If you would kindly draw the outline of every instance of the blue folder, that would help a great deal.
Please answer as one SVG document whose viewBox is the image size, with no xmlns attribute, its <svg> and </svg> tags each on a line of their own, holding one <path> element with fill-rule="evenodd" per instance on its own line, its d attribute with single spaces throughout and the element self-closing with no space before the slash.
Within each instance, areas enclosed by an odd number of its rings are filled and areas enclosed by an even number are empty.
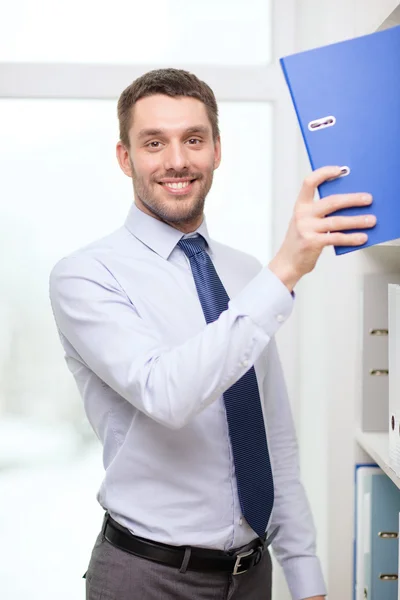
<svg viewBox="0 0 400 600">
<path fill-rule="evenodd" d="M 400 25 L 379 32 L 288 56 L 279 60 L 292 98 L 312 169 L 330 165 L 346 166 L 350 170 L 348 174 L 332 181 L 323 183 L 318 189 L 321 198 L 334 194 L 361 192 L 370 192 L 374 198 L 373 206 L 343 209 L 333 214 L 358 215 L 372 213 L 377 216 L 377 225 L 367 231 L 369 238 L 367 243 L 360 247 L 335 247 L 336 255 L 395 239 L 400 238 Z"/>
<path fill-rule="evenodd" d="M 365 528 L 366 519 L 371 517 L 365 514 L 364 493 L 364 486 L 366 480 L 377 474 L 382 474 L 382 470 L 374 463 L 358 463 L 355 468 L 354 527 L 353 564 L 353 600 L 365 600 L 365 579 L 364 575 L 365 561 L 364 551 L 366 543 L 365 538 L 366 531 Z"/>
<path fill-rule="evenodd" d="M 367 545 L 364 549 L 364 597 L 370 600 L 397 600 L 398 594 L 398 539 L 400 503 L 400 491 L 385 473 L 373 474 L 365 479 L 363 483 L 364 495 L 369 495 L 370 515 L 370 521 L 364 534 L 367 538 Z"/>
</svg>

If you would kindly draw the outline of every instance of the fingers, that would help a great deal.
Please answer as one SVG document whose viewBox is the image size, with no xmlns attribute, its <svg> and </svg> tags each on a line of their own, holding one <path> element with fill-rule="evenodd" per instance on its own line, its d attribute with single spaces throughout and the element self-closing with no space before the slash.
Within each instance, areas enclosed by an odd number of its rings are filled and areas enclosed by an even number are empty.
<svg viewBox="0 0 400 600">
<path fill-rule="evenodd" d="M 336 216 L 328 217 L 321 219 L 316 219 L 315 230 L 317 233 L 338 232 L 348 230 L 367 229 L 375 226 L 377 220 L 375 215 L 365 215 L 363 216 L 356 216 L 352 217 Z"/>
<path fill-rule="evenodd" d="M 324 217 L 340 209 L 351 207 L 364 207 L 370 205 L 372 202 L 372 195 L 365 193 L 354 193 L 350 194 L 333 195 L 325 198 L 314 203 L 312 214 L 317 217 Z"/>
<path fill-rule="evenodd" d="M 348 234 L 337 232 L 332 233 L 328 233 L 323 236 L 321 236 L 322 240 L 322 247 L 331 246 L 360 246 L 365 244 L 368 240 L 368 235 L 364 233 L 360 233 Z"/>
<path fill-rule="evenodd" d="M 327 166 L 315 170 L 304 180 L 297 202 L 298 204 L 311 203 L 313 202 L 314 197 L 317 187 L 327 180 L 335 178 L 341 174 L 341 167 L 337 166 Z"/>
</svg>

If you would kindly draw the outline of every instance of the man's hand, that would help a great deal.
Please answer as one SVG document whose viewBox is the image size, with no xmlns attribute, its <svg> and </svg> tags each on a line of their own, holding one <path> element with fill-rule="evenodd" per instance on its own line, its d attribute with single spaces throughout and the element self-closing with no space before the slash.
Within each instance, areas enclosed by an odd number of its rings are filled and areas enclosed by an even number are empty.
<svg viewBox="0 0 400 600">
<path fill-rule="evenodd" d="M 306 600 L 325 600 L 326 596 L 314 596 L 309 598 L 303 599 Z"/>
<path fill-rule="evenodd" d="M 374 227 L 377 218 L 373 215 L 363 216 L 326 216 L 339 209 L 354 206 L 365 206 L 371 204 L 372 198 L 370 194 L 360 193 L 333 195 L 314 203 L 314 195 L 318 186 L 328 179 L 335 178 L 340 175 L 340 167 L 323 167 L 315 171 L 305 179 L 294 209 L 293 215 L 284 241 L 280 249 L 269 265 L 270 270 L 274 272 L 291 291 L 302 276 L 312 271 L 324 247 L 333 245 L 342 246 L 356 246 L 363 245 L 369 237 L 364 233 L 342 233 L 342 231 L 353 229 L 364 229 Z"/>
</svg>

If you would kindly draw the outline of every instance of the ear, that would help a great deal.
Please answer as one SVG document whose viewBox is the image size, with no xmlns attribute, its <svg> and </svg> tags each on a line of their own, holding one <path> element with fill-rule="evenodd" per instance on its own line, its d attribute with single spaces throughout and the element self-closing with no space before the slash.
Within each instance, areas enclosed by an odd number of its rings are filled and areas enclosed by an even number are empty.
<svg viewBox="0 0 400 600">
<path fill-rule="evenodd" d="M 221 162 L 221 139 L 219 135 L 218 137 L 215 141 L 214 160 L 214 170 L 218 168 Z"/>
<path fill-rule="evenodd" d="M 121 169 L 128 177 L 132 177 L 132 171 L 129 156 L 129 152 L 125 145 L 119 140 L 116 147 L 116 154 L 119 165 Z"/>
</svg>

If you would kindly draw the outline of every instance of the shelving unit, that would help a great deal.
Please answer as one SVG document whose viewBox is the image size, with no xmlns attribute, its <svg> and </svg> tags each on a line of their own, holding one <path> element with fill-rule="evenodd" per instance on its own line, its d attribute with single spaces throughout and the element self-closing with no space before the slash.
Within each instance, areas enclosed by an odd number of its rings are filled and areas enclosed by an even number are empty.
<svg viewBox="0 0 400 600">
<path fill-rule="evenodd" d="M 365 403 L 371 401 L 361 397 L 358 409 L 359 424 L 355 434 L 355 439 L 358 445 L 382 470 L 393 482 L 400 490 L 400 479 L 390 465 L 389 456 L 389 431 L 363 431 L 362 424 L 364 416 Z M 358 264 L 359 268 L 359 274 L 371 272 L 378 273 L 400 273 L 400 237 L 378 245 L 361 252 Z M 377 31 L 395 26 L 400 25 L 400 3 L 396 7 L 380 26 Z M 383 417 L 385 423 L 389 424 L 389 414 L 382 415 L 380 411 L 378 416 Z M 368 422 L 368 429 L 370 429 L 371 422 Z M 379 425 L 376 429 L 380 429 Z"/>
<path fill-rule="evenodd" d="M 371 458 L 386 474 L 393 482 L 400 490 L 400 479 L 391 467 L 389 463 L 389 435 L 385 432 L 364 432 L 358 430 L 355 437 L 357 442 L 361 447 Z"/>
<path fill-rule="evenodd" d="M 361 352 L 360 325 L 364 276 L 368 274 L 400 274 L 400 240 L 392 240 L 387 243 L 339 256 L 330 251 L 324 252 L 314 272 L 302 280 L 299 290 L 297 307 L 299 351 L 299 373 L 296 380 L 296 390 L 299 409 L 298 427 L 301 444 L 301 472 L 312 506 L 317 527 L 317 543 L 326 578 L 330 598 L 348 600 L 353 597 L 354 571 L 355 487 L 348 483 L 354 481 L 355 465 L 361 463 L 377 463 L 388 478 L 388 482 L 400 488 L 400 482 L 389 465 L 389 422 L 384 395 L 377 395 L 377 403 L 361 394 L 360 375 Z M 299 50 L 306 50 L 368 34 L 379 29 L 400 24 L 400 0 L 308 0 L 300 3 Z M 300 160 L 301 173 L 305 176 L 309 173 L 309 166 L 302 146 Z M 384 369 L 386 365 L 381 362 L 377 352 L 378 360 L 368 361 L 369 369 Z M 376 329 L 384 329 L 386 324 L 374 323 Z M 384 377 L 377 378 L 371 384 L 383 383 Z M 376 341 L 382 345 L 386 339 L 377 337 Z"/>
<path fill-rule="evenodd" d="M 363 291 L 362 298 L 362 318 L 357 325 L 362 331 L 356 353 L 361 371 L 362 388 L 359 392 L 359 399 L 356 412 L 357 418 L 357 427 L 354 433 L 356 463 L 370 462 L 376 464 L 398 489 L 400 489 L 400 478 L 392 467 L 389 439 L 389 417 L 394 411 L 389 406 L 389 380 L 393 367 L 388 355 L 389 337 L 392 332 L 393 317 L 385 323 L 385 311 L 389 298 L 384 292 L 389 283 L 399 284 L 400 268 L 400 239 L 394 239 L 360 252 L 354 264 L 357 272 L 358 289 Z M 358 559 L 355 567 L 358 579 L 356 586 L 356 597 L 361 598 L 360 594 L 375 600 L 377 583 L 376 562 L 371 564 L 371 580 L 362 571 L 359 575 L 359 569 L 363 569 Z M 400 25 L 400 6 L 399 4 L 379 29 Z M 397 582 L 391 583 L 390 594 L 391 599 L 394 592 L 400 599 L 400 590 Z M 375 369 L 382 372 L 387 377 L 373 377 Z M 387 334 L 380 337 L 373 333 L 375 328 Z M 387 488 L 395 492 L 389 482 L 381 478 Z M 394 563 L 389 561 L 392 566 L 389 572 L 395 577 Z M 356 488 L 356 502 L 359 502 L 360 488 Z M 398 527 L 392 524 L 390 531 L 398 532 Z M 391 558 L 395 547 L 397 543 L 391 546 Z M 359 528 L 360 522 L 357 516 L 357 523 L 352 523 Z M 364 487 L 363 500 L 367 497 Z M 363 535 L 371 535 L 364 531 Z M 374 520 L 370 518 L 371 525 Z M 359 543 L 362 538 L 357 538 Z"/>
<path fill-rule="evenodd" d="M 383 243 L 379 244 L 379 246 L 394 247 L 400 247 L 400 238 L 398 239 L 393 240 Z"/>
</svg>

